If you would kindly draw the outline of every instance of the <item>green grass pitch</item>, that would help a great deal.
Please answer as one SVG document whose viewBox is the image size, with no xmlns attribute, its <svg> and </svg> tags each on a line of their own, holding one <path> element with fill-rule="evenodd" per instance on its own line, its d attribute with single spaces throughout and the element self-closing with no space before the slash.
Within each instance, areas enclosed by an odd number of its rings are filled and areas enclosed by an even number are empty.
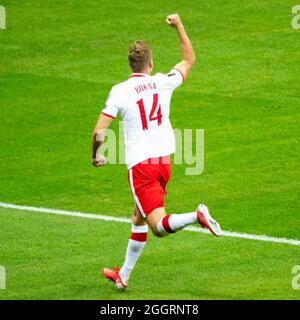
<svg viewBox="0 0 300 320">
<path fill-rule="evenodd" d="M 7 30 L 0 30 L 0 106 L 1 110 L 0 139 L 0 201 L 12 203 L 102 214 L 129 218 L 133 206 L 125 165 L 109 165 L 98 170 L 90 165 L 91 133 L 111 86 L 126 79 L 130 73 L 127 63 L 127 47 L 134 39 L 145 39 L 153 48 L 155 72 L 166 72 L 181 59 L 176 32 L 164 23 L 165 16 L 176 11 L 180 14 L 196 51 L 198 62 L 184 85 L 173 94 L 171 120 L 174 128 L 203 128 L 205 132 L 205 170 L 201 176 L 185 176 L 185 165 L 174 165 L 166 199 L 167 212 L 183 213 L 194 210 L 200 202 L 206 203 L 224 230 L 286 238 L 300 239 L 299 148 L 300 125 L 299 106 L 299 91 L 300 31 L 291 29 L 292 7 L 298 2 L 287 0 L 219 1 L 107 1 L 22 1 L 2 0 L 1 4 L 6 8 Z M 300 262 L 300 246 L 295 246 L 224 237 L 216 240 L 213 236 L 184 231 L 159 240 L 152 235 L 132 275 L 127 292 L 119 292 L 99 275 L 102 267 L 111 267 L 122 263 L 130 230 L 128 224 L 16 211 L 1 208 L 0 213 L 0 265 L 5 266 L 7 278 L 5 290 L 0 290 L 0 299 L 300 299 L 300 291 L 292 288 L 292 267 Z M 118 129 L 116 120 L 111 127 Z"/>
</svg>

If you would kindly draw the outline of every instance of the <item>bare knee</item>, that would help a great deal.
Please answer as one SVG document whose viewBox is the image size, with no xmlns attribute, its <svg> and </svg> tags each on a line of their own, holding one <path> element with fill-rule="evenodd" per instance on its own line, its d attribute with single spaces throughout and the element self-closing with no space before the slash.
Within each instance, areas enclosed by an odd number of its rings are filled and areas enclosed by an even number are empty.
<svg viewBox="0 0 300 320">
<path fill-rule="evenodd" d="M 138 226 L 142 226 L 147 224 L 147 223 L 143 217 L 142 216 L 137 207 L 135 205 L 131 218 L 133 225 Z"/>
<path fill-rule="evenodd" d="M 138 226 L 142 226 L 147 224 L 145 220 L 137 218 L 137 217 L 132 216 L 131 218 L 132 222 L 133 225 Z"/>
<path fill-rule="evenodd" d="M 157 226 L 159 221 L 166 215 L 165 210 L 162 206 L 161 208 L 158 208 L 152 211 L 150 215 L 148 215 L 146 219 L 147 219 L 148 224 L 150 227 L 153 233 L 156 237 L 163 237 L 163 235 L 158 231 Z"/>
</svg>

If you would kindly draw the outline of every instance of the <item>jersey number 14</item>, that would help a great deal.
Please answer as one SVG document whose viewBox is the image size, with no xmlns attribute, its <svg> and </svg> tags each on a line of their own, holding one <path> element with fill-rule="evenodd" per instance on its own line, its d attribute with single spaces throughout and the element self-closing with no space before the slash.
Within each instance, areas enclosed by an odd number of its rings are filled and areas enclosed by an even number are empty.
<svg viewBox="0 0 300 320">
<path fill-rule="evenodd" d="M 153 94 L 153 101 L 151 111 L 149 117 L 149 121 L 153 121 L 157 120 L 158 127 L 162 122 L 161 106 L 159 103 L 159 105 L 158 104 L 158 93 L 154 93 L 156 94 Z M 147 116 L 145 110 L 143 99 L 140 99 L 140 100 L 135 103 L 137 103 L 139 108 L 142 125 L 143 130 L 148 130 L 148 125 Z M 159 107 L 157 109 L 157 105 Z"/>
</svg>

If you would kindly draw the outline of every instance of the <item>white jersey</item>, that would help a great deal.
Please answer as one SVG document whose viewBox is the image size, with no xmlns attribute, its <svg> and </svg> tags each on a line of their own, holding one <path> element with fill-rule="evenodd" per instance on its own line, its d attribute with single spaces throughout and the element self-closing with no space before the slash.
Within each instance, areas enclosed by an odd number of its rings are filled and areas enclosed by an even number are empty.
<svg viewBox="0 0 300 320">
<path fill-rule="evenodd" d="M 125 150 L 125 161 L 128 169 L 141 162 L 149 158 L 169 155 L 175 152 L 175 139 L 172 127 L 169 119 L 171 95 L 176 88 L 181 85 L 183 81 L 183 77 L 180 71 L 176 69 L 172 69 L 168 75 L 160 73 L 155 74 L 154 76 L 138 73 L 133 73 L 128 80 L 113 86 L 111 90 L 102 113 L 107 116 L 115 118 L 119 112 L 124 123 Z"/>
</svg>

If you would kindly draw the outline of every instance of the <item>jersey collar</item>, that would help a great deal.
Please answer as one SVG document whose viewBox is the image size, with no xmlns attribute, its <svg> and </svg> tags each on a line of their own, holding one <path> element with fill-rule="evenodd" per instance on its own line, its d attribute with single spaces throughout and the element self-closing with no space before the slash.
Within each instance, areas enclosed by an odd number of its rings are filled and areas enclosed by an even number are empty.
<svg viewBox="0 0 300 320">
<path fill-rule="evenodd" d="M 150 76 L 148 74 L 140 73 L 132 73 L 129 77 L 130 78 L 137 77 L 141 77 Z"/>
</svg>

